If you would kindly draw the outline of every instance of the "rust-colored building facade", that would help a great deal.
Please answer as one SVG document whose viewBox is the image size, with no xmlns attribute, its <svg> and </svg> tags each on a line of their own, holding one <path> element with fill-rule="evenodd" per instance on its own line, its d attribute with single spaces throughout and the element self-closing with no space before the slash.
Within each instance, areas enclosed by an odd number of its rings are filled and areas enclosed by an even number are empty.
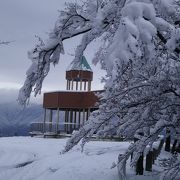
<svg viewBox="0 0 180 180">
<path fill-rule="evenodd" d="M 75 130 L 79 129 L 87 120 L 91 112 L 98 109 L 98 100 L 99 102 L 98 94 L 103 91 L 91 91 L 91 83 L 93 79 L 93 74 L 92 70 L 84 56 L 77 62 L 72 62 L 68 68 L 66 72 L 66 78 L 67 82 L 66 87 L 66 91 L 60 91 L 44 93 L 43 102 L 44 114 L 44 118 L 43 122 L 37 123 L 31 123 L 31 135 L 43 134 L 44 135 L 58 135 L 63 133 L 67 134 L 71 134 Z"/>
</svg>

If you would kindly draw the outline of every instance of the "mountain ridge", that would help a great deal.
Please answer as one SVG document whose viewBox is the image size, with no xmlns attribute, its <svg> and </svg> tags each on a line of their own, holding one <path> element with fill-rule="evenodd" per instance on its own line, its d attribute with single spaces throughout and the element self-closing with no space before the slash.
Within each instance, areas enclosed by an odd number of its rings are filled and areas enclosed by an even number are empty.
<svg viewBox="0 0 180 180">
<path fill-rule="evenodd" d="M 31 122 L 35 122 L 42 121 L 43 115 L 43 109 L 41 105 L 37 104 L 31 104 L 28 106 L 24 108 L 20 106 L 16 103 L 1 103 L 0 106 L 0 135 L 3 136 L 24 135 L 22 136 L 27 135 L 29 134 L 30 124 Z"/>
</svg>

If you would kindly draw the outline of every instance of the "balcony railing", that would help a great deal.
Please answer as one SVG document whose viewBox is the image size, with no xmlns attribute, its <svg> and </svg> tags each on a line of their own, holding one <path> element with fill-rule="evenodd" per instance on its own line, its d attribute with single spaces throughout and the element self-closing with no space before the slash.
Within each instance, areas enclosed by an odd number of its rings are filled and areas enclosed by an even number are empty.
<svg viewBox="0 0 180 180">
<path fill-rule="evenodd" d="M 51 122 L 45 122 L 47 123 L 39 122 L 34 122 L 30 124 L 30 134 L 33 135 L 47 134 L 51 135 L 55 134 L 66 133 L 71 134 L 74 130 L 78 130 L 79 129 L 81 125 L 80 124 L 72 123 L 59 123 L 59 124 Z"/>
</svg>

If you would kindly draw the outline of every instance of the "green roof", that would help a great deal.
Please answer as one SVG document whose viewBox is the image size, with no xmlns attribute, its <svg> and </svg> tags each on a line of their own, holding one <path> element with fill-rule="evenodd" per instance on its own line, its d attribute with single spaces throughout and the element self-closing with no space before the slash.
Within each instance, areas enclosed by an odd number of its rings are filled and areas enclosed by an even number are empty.
<svg viewBox="0 0 180 180">
<path fill-rule="evenodd" d="M 77 61 L 73 60 L 69 66 L 68 65 L 67 71 L 74 70 L 79 70 L 88 71 L 92 71 L 91 67 L 90 66 L 85 57 L 86 56 L 82 56 L 79 60 L 80 61 Z"/>
<path fill-rule="evenodd" d="M 85 57 L 86 56 L 82 56 L 81 59 L 81 63 L 82 69 L 83 67 L 88 70 L 89 70 L 93 71 L 92 70 Z"/>
</svg>

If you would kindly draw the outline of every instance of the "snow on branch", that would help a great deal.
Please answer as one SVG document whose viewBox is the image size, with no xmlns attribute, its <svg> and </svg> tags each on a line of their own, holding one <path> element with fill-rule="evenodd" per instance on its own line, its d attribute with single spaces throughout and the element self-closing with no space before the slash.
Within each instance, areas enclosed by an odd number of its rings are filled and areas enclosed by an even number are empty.
<svg viewBox="0 0 180 180">
<path fill-rule="evenodd" d="M 54 30 L 49 34 L 49 39 L 44 43 L 41 42 L 35 46 L 35 48 L 31 51 L 29 51 L 28 56 L 32 61 L 32 65 L 26 73 L 27 77 L 23 86 L 20 91 L 18 100 L 20 104 L 24 105 L 30 97 L 32 91 L 34 91 L 36 97 L 37 93 L 41 93 L 42 84 L 44 79 L 50 70 L 50 66 L 53 62 L 54 65 L 58 63 L 60 57 L 60 53 L 64 53 L 63 45 L 63 41 L 70 38 L 77 36 L 84 33 L 81 44 L 77 48 L 75 57 L 75 61 L 78 61 L 83 52 L 86 48 L 88 44 L 101 35 L 106 31 L 113 20 L 116 13 L 115 7 L 116 5 L 114 2 L 111 6 L 106 3 L 103 7 L 102 3 L 98 4 L 88 1 L 85 6 L 81 7 L 76 4 L 72 3 L 67 4 L 65 11 L 60 11 L 60 15 L 58 19 L 55 24 Z M 89 7 L 96 8 L 97 10 L 95 14 L 93 9 L 89 9 Z M 108 12 L 104 11 L 105 6 Z"/>
<path fill-rule="evenodd" d="M 11 41 L 1 41 L 0 39 L 0 45 L 7 45 L 11 43 Z"/>
<path fill-rule="evenodd" d="M 101 47 L 96 53 L 94 63 L 100 62 L 103 68 L 107 71 L 107 75 L 104 79 L 105 83 L 104 92 L 101 99 L 99 110 L 93 112 L 84 126 L 69 139 L 63 152 L 67 152 L 82 139 L 82 147 L 90 139 L 93 134 L 97 134 L 99 137 L 114 136 L 112 135 L 122 136 L 126 139 L 131 138 L 141 129 L 144 134 L 142 139 L 131 145 L 124 155 L 119 156 L 118 165 L 119 171 L 123 178 L 125 174 L 124 165 L 132 152 L 136 151 L 133 161 L 133 165 L 146 146 L 153 143 L 164 128 L 171 126 L 177 132 L 179 132 L 180 126 L 179 120 L 180 112 L 180 63 L 179 59 L 180 53 L 180 33 L 179 26 L 180 16 L 179 12 L 180 6 L 179 2 L 175 0 L 120 0 L 98 0 L 96 1 L 86 0 L 83 5 L 71 3 L 67 5 L 65 10 L 60 12 L 60 15 L 55 24 L 54 30 L 49 34 L 49 39 L 45 42 L 40 40 L 33 50 L 28 53 L 29 57 L 32 61 L 32 65 L 26 73 L 27 77 L 24 84 L 19 93 L 19 103 L 25 105 L 33 90 L 36 96 L 41 90 L 42 84 L 50 69 L 51 64 L 57 65 L 61 53 L 64 53 L 63 45 L 63 41 L 82 34 L 82 39 L 75 52 L 75 56 L 74 61 L 77 62 L 90 43 L 97 38 L 101 38 L 103 42 Z M 177 170 L 176 166 L 171 168 L 170 173 Z"/>
<path fill-rule="evenodd" d="M 134 165 L 145 148 L 154 142 L 163 129 L 170 126 L 177 131 L 180 127 L 178 121 L 180 100 L 179 91 L 180 93 L 179 81 L 180 71 L 179 73 L 180 63 L 178 62 L 179 54 L 179 28 L 176 23 L 179 17 L 177 16 L 171 17 L 177 13 L 179 5 L 174 1 L 134 1 L 126 1 L 123 8 L 118 9 L 114 21 L 113 28 L 107 30 L 107 33 L 104 39 L 104 46 L 97 52 L 95 61 L 98 62 L 98 56 L 103 67 L 107 71 L 107 75 L 105 88 L 105 92 L 101 100 L 101 104 L 97 112 L 95 117 L 91 116 L 85 126 L 81 128 L 79 132 L 72 136 L 65 147 L 65 151 L 68 151 L 82 139 L 83 146 L 95 132 L 100 137 L 105 137 L 111 135 L 115 135 L 122 136 L 126 139 L 132 138 L 137 133 L 139 129 L 143 129 L 145 136 L 139 141 L 131 145 L 125 154 L 119 156 L 118 165 L 118 169 L 121 177 L 125 177 L 125 164 L 132 152 L 136 152 L 133 161 L 132 165 Z M 170 9 L 164 14 L 167 4 Z"/>
</svg>

